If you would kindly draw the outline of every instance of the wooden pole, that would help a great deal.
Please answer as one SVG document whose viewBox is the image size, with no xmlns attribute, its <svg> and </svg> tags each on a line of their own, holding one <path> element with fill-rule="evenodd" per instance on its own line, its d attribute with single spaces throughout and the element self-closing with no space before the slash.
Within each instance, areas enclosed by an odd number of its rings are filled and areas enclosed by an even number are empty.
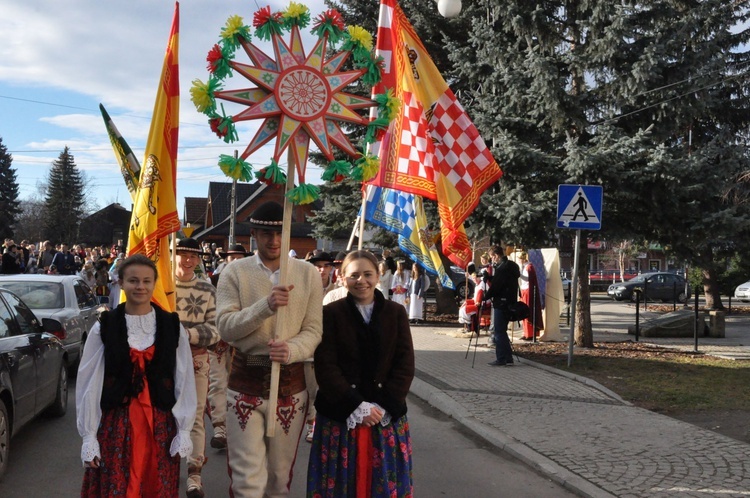
<svg viewBox="0 0 750 498">
<path fill-rule="evenodd" d="M 281 238 L 279 281 L 278 285 L 282 286 L 287 284 L 287 280 L 293 205 L 285 194 L 283 206 L 283 220 Z M 280 368 L 281 364 L 273 360 L 271 368 L 270 390 L 266 420 L 266 437 L 275 437 L 275 415 L 277 408 Z M 294 187 L 294 179 L 296 163 L 291 144 L 288 149 L 288 158 L 287 181 L 285 191 L 287 195 Z M 286 315 L 283 306 L 277 310 L 274 334 L 274 340 L 278 340 L 283 334 Z"/>
<path fill-rule="evenodd" d="M 367 203 L 367 199 L 366 188 L 362 188 L 362 198 L 361 213 L 359 217 L 359 231 L 358 250 L 362 250 L 363 240 L 364 236 L 365 220 L 365 212 Z"/>
</svg>

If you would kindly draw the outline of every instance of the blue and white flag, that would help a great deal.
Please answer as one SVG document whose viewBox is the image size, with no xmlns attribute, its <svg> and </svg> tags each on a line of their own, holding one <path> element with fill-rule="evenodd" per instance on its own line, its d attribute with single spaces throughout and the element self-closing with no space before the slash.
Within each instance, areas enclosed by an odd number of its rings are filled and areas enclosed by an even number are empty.
<svg viewBox="0 0 750 498">
<path fill-rule="evenodd" d="M 427 224 L 421 197 L 414 194 L 368 185 L 366 192 L 367 198 L 365 219 L 371 223 L 398 234 L 399 247 L 429 273 L 438 276 L 441 285 L 446 288 L 455 289 L 453 282 L 447 275 L 435 243 L 439 236 L 439 232 L 433 233 L 427 230 Z"/>
</svg>

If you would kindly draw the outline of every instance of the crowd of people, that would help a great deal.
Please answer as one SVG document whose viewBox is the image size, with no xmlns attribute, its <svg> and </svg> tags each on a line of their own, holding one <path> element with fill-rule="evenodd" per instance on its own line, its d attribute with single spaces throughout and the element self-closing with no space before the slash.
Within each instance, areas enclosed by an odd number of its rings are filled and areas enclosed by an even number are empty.
<svg viewBox="0 0 750 498">
<path fill-rule="evenodd" d="M 414 373 L 414 357 L 407 306 L 422 299 L 429 282 L 416 267 L 409 271 L 385 253 L 382 262 L 367 250 L 334 255 L 314 250 L 304 260 L 281 254 L 282 206 L 272 202 L 260 205 L 248 220 L 258 250 L 251 255 L 239 243 L 219 252 L 190 238 L 177 241 L 175 276 L 176 313 L 169 313 L 150 302 L 159 277 L 156 267 L 148 258 L 137 254 L 112 264 L 126 300 L 104 313 L 89 335 L 79 370 L 77 388 L 78 429 L 83 439 L 81 456 L 85 468 L 82 496 L 178 496 L 180 458 L 187 458 L 187 498 L 204 497 L 202 471 L 207 459 L 204 415 L 207 411 L 214 431 L 210 447 L 226 450 L 231 497 L 288 496 L 299 442 L 304 438 L 311 443 L 307 477 L 308 496 L 413 496 L 412 457 L 406 399 Z M 393 285 L 383 286 L 380 262 L 399 267 L 408 298 L 398 303 Z M 269 410 L 272 364 L 280 364 L 277 406 L 273 414 Z M 281 258 L 287 260 L 284 281 L 281 275 Z M 268 423 L 274 426 L 274 437 L 266 436 Z"/>
</svg>

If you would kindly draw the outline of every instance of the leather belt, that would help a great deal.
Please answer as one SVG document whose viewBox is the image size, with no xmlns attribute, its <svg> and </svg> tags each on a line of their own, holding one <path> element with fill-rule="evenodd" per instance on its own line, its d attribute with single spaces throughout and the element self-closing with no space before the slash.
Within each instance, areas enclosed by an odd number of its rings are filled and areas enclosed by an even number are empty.
<svg viewBox="0 0 750 498">
<path fill-rule="evenodd" d="M 241 393 L 253 396 L 259 396 L 268 400 L 270 393 L 271 362 L 269 356 L 253 355 L 248 355 L 235 350 L 228 382 L 228 388 Z M 289 365 L 281 365 L 278 396 L 289 396 L 304 391 L 306 387 L 303 363 L 294 363 Z"/>
</svg>

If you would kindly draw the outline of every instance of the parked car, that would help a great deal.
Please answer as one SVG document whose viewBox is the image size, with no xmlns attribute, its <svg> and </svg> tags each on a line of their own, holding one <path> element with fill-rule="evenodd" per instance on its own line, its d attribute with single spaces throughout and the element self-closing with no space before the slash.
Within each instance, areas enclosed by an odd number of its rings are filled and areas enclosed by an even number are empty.
<svg viewBox="0 0 750 498">
<path fill-rule="evenodd" d="M 449 276 L 455 288 L 455 292 L 456 300 L 459 305 L 468 297 L 473 297 L 474 294 L 475 282 L 471 275 L 468 279 L 468 288 L 465 270 L 459 266 L 451 265 Z M 436 275 L 429 274 L 430 282 L 430 286 L 427 292 L 427 297 L 434 297 L 438 291 L 437 279 Z"/>
<path fill-rule="evenodd" d="M 0 287 L 7 289 L 19 296 L 33 311 L 38 318 L 51 318 L 56 320 L 62 325 L 60 329 L 53 332 L 62 342 L 68 354 L 72 375 L 77 367 L 88 332 L 107 306 L 100 305 L 94 293 L 84 280 L 78 276 L 21 274 L 17 275 L 0 276 Z"/>
<path fill-rule="evenodd" d="M 618 301 L 625 300 L 630 300 L 635 301 L 636 297 L 635 290 L 646 291 L 646 298 L 650 301 L 660 300 L 666 302 L 671 302 L 675 300 L 678 302 L 685 302 L 690 296 L 690 288 L 686 289 L 685 280 L 682 276 L 666 272 L 653 272 L 639 275 L 626 282 L 617 283 L 610 285 L 607 291 L 608 295 Z M 641 295 L 641 301 L 645 296 Z"/>
<path fill-rule="evenodd" d="M 736 287 L 734 294 L 734 298 L 743 302 L 750 302 L 750 280 Z"/>
<path fill-rule="evenodd" d="M 34 314 L 17 295 L 0 288 L 0 480 L 7 468 L 11 437 L 17 433 L 21 427 L 43 412 L 59 417 L 65 415 L 68 400 L 67 353 L 59 339 L 48 332 L 60 329 L 61 325 L 57 320 L 45 318 L 40 322 Z"/>
</svg>

